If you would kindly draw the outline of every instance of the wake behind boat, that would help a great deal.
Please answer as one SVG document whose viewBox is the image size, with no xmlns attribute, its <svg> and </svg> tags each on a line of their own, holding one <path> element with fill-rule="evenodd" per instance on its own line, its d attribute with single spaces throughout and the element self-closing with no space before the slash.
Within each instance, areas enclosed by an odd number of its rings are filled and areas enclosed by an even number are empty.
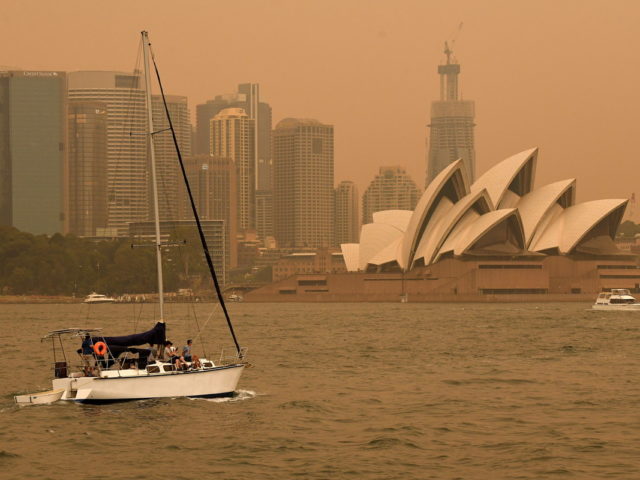
<svg viewBox="0 0 640 480">
<path fill-rule="evenodd" d="M 609 292 L 604 292 L 600 293 L 592 307 L 595 310 L 620 311 L 640 311 L 640 305 L 631 294 L 629 289 L 613 289 Z"/>
<path fill-rule="evenodd" d="M 142 39 L 147 115 L 147 139 L 150 158 L 150 173 L 153 196 L 156 262 L 157 268 L 159 308 L 160 319 L 152 329 L 142 333 L 120 336 L 103 336 L 99 330 L 72 328 L 50 332 L 42 340 L 52 340 L 54 359 L 54 370 L 53 389 L 58 392 L 62 390 L 60 399 L 82 402 L 96 402 L 175 397 L 215 397 L 232 396 L 246 364 L 243 360 L 246 350 L 239 345 L 227 310 L 189 184 L 173 126 L 166 102 L 161 81 L 147 32 L 142 31 Z M 162 348 L 167 345 L 164 305 L 161 243 L 155 154 L 153 135 L 159 133 L 154 130 L 152 113 L 150 60 L 152 61 L 164 106 L 164 110 L 172 136 L 204 255 L 218 299 L 235 345 L 234 355 L 227 359 L 222 353 L 217 362 L 194 355 L 187 361 L 177 354 Z M 63 342 L 70 339 L 80 341 L 80 348 L 75 347 L 79 362 L 74 366 Z"/>
</svg>

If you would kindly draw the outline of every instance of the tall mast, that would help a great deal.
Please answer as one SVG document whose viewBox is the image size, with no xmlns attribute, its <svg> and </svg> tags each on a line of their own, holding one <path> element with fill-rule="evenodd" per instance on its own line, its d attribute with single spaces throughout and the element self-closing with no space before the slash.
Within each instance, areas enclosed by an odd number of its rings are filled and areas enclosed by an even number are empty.
<svg viewBox="0 0 640 480">
<path fill-rule="evenodd" d="M 243 352 L 237 340 L 229 314 L 225 304 L 223 295 L 219 284 L 200 219 L 198 215 L 197 210 L 180 150 L 176 134 L 167 105 L 163 87 L 158 68 L 150 44 L 148 44 L 149 49 L 149 53 L 153 62 L 157 80 L 166 116 L 168 122 L 181 171 L 189 200 L 196 224 L 204 254 L 215 289 L 220 304 L 224 313 L 230 332 L 235 344 L 239 358 L 243 358 Z"/>
<path fill-rule="evenodd" d="M 161 242 L 159 216 L 158 193 L 155 154 L 153 138 L 154 131 L 152 113 L 151 79 L 150 74 L 150 58 L 149 51 L 150 45 L 148 37 L 148 32 L 142 31 L 144 66 L 145 86 L 147 113 L 148 135 L 148 144 L 150 155 L 154 210 L 155 234 L 155 239 L 157 266 L 160 322 L 164 322 L 163 276 L 162 271 L 162 265 Z"/>
</svg>

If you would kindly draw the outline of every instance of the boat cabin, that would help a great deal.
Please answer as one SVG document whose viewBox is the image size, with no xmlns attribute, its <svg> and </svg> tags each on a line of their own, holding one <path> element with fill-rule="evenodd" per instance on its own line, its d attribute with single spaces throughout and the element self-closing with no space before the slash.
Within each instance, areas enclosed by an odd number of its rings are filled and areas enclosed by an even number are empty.
<svg viewBox="0 0 640 480">
<path fill-rule="evenodd" d="M 631 295 L 629 289 L 613 289 L 609 292 L 603 292 L 598 295 L 596 302 L 597 305 L 617 305 L 632 304 L 636 303 L 636 299 Z"/>
</svg>

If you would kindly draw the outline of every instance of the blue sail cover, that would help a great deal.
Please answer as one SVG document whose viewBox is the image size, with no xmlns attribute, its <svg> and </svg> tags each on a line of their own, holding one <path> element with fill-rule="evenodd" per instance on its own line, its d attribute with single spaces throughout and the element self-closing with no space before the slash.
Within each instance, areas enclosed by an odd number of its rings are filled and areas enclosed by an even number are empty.
<svg viewBox="0 0 640 480">
<path fill-rule="evenodd" d="M 116 346 L 126 347 L 147 344 L 163 344 L 166 339 L 166 324 L 159 321 L 151 330 L 137 334 L 114 337 L 103 337 L 97 336 L 91 337 L 91 343 L 94 344 L 101 341 L 106 343 L 109 348 Z"/>
</svg>

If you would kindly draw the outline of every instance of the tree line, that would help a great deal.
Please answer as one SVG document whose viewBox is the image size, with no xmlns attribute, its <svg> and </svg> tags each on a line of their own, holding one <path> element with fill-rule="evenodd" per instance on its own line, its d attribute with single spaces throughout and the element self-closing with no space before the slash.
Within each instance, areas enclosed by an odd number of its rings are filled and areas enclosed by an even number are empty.
<svg viewBox="0 0 640 480">
<path fill-rule="evenodd" d="M 6 295 L 19 295 L 26 294 L 83 296 L 94 291 L 114 295 L 156 292 L 157 288 L 157 278 L 155 252 L 153 247 L 133 248 L 131 240 L 121 239 L 94 241 L 70 235 L 55 234 L 51 236 L 26 233 L 11 227 L 0 227 L 0 293 Z M 183 241 L 192 232 L 176 232 L 172 236 L 179 239 L 183 245 L 175 248 L 163 249 L 164 260 L 163 264 L 165 289 L 170 291 L 193 286 L 193 278 L 201 278 L 206 267 L 196 241 Z"/>
</svg>

